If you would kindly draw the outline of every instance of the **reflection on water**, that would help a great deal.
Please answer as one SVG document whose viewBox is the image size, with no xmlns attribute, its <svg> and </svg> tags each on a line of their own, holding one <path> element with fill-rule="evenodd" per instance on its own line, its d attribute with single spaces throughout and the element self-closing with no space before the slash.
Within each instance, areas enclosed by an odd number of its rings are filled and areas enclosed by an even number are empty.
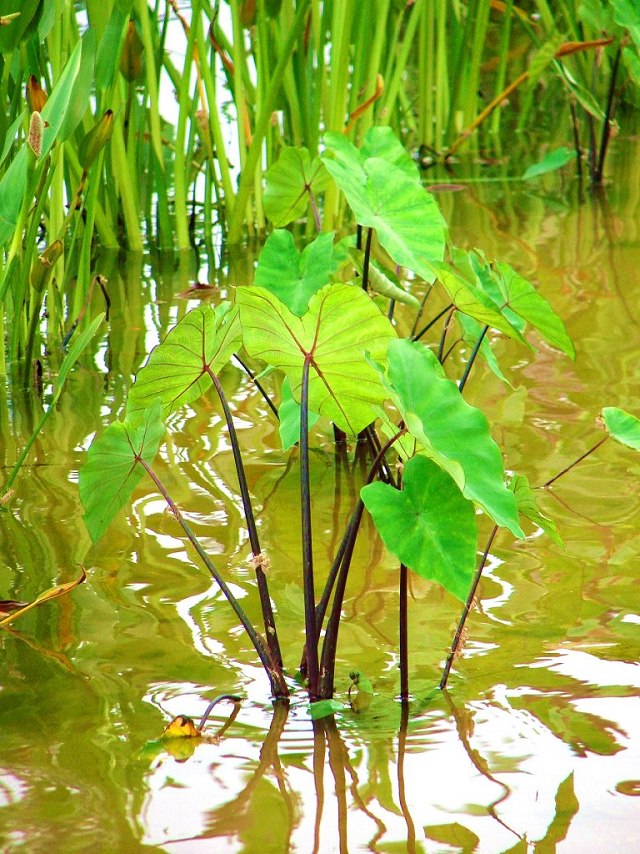
<svg viewBox="0 0 640 854">
<path fill-rule="evenodd" d="M 126 390 L 145 353 L 189 307 L 177 294 L 208 275 L 183 257 L 175 268 L 104 258 L 113 300 L 111 325 L 94 361 L 85 359 L 18 482 L 11 511 L 0 516 L 0 598 L 32 599 L 44 588 L 72 578 L 79 560 L 91 567 L 89 581 L 69 597 L 32 612 L 0 635 L 0 847 L 5 850 L 51 851 L 290 851 L 635 852 L 640 816 L 640 638 L 638 457 L 611 443 L 539 496 L 544 510 L 558 522 L 565 549 L 534 533 L 523 545 L 501 533 L 494 543 L 463 657 L 455 662 L 448 693 L 433 693 L 459 611 L 446 594 L 413 577 L 409 611 L 412 704 L 408 716 L 395 701 L 399 683 L 396 652 L 397 571 L 366 522 L 347 591 L 336 679 L 345 712 L 313 725 L 302 702 L 265 706 L 268 688 L 247 641 L 209 578 L 194 565 L 177 524 L 148 484 L 140 483 L 130 510 L 115 522 L 103 542 L 93 549 L 82 525 L 76 473 L 92 434 L 121 411 Z M 481 246 L 534 278 L 565 319 L 579 351 L 575 365 L 542 347 L 535 353 L 498 339 L 495 346 L 512 389 L 482 369 L 470 376 L 468 398 L 486 409 L 511 469 L 526 472 L 532 484 L 541 484 L 599 440 L 594 418 L 609 403 L 638 412 L 640 390 L 638 317 L 640 242 L 638 148 L 620 145 L 618 170 L 629 177 L 580 205 L 553 194 L 554 178 L 523 191 L 512 184 L 480 185 L 439 197 L 458 243 Z M 254 619 L 260 618 L 231 456 L 217 406 L 206 400 L 175 416 L 159 467 L 161 477 Z M 235 408 L 242 445 L 249 448 L 247 474 L 259 511 L 261 537 L 270 556 L 283 656 L 293 673 L 301 647 L 300 533 L 290 510 L 298 504 L 297 455 L 282 453 L 267 407 L 234 367 L 221 378 Z M 329 562 L 361 481 L 354 454 L 336 468 L 332 443 L 320 431 L 312 461 L 318 571 Z M 201 741 L 182 754 L 156 743 L 166 722 L 179 713 L 197 718 L 220 692 L 246 696 L 240 715 L 218 743 Z M 0 402 L 0 461 L 7 472 L 37 418 L 39 402 L 3 386 Z M 377 694 L 358 713 L 347 707 L 348 673 L 355 667 L 370 678 Z M 250 257 L 243 255 L 209 276 L 220 295 L 250 276 Z M 449 368 L 458 371 L 465 354 L 455 350 Z"/>
</svg>

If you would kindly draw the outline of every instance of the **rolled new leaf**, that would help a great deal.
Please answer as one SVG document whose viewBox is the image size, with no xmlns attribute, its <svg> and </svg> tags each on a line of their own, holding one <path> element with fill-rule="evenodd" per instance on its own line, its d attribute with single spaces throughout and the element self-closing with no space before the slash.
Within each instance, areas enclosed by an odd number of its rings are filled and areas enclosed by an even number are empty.
<svg viewBox="0 0 640 854">
<path fill-rule="evenodd" d="M 62 255 L 64 249 L 63 244 L 60 240 L 56 240 L 49 245 L 34 261 L 30 273 L 30 283 L 36 292 L 40 293 L 47 285 L 55 265 Z"/>
<path fill-rule="evenodd" d="M 48 95 L 45 89 L 40 84 L 36 77 L 34 75 L 30 75 L 26 89 L 26 96 L 29 107 L 32 112 L 41 112 L 48 99 Z"/>
<path fill-rule="evenodd" d="M 141 479 L 145 470 L 138 460 L 143 459 L 150 465 L 156 455 L 165 430 L 161 415 L 161 403 L 157 400 L 153 406 L 146 410 L 139 426 L 134 426 L 128 421 L 112 423 L 102 434 L 94 439 L 89 449 L 86 462 L 80 470 L 79 481 L 80 498 L 85 510 L 84 521 L 94 544 L 100 539 L 119 510 L 127 504 L 135 487 Z"/>
<path fill-rule="evenodd" d="M 80 143 L 78 151 L 78 159 L 85 173 L 88 172 L 99 153 L 106 145 L 112 137 L 114 130 L 114 116 L 112 110 L 108 109 L 103 115 L 99 122 L 89 131 L 85 135 Z"/>
<path fill-rule="evenodd" d="M 368 285 L 371 290 L 397 302 L 403 303 L 416 308 L 420 308 L 420 303 L 418 299 L 399 286 L 393 283 L 388 277 L 371 262 L 368 268 Z M 364 273 L 364 252 L 352 246 L 349 251 L 350 256 L 358 273 L 362 276 Z"/>
<path fill-rule="evenodd" d="M 130 83 L 135 81 L 140 75 L 142 71 L 142 57 L 144 50 L 144 45 L 137 31 L 134 20 L 130 20 L 128 26 L 122 50 L 120 65 L 120 71 L 124 78 Z"/>
</svg>

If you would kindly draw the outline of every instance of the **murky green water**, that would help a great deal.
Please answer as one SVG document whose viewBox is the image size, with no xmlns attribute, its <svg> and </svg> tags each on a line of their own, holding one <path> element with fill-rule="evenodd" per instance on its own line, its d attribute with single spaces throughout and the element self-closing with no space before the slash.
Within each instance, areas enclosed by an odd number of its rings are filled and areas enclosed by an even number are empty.
<svg viewBox="0 0 640 854">
<path fill-rule="evenodd" d="M 223 599 L 199 567 L 159 496 L 143 481 L 128 514 L 121 516 L 98 547 L 90 549 L 77 496 L 77 469 L 94 432 L 120 411 L 125 389 L 147 350 L 189 306 L 176 296 L 207 268 L 114 258 L 108 272 L 114 303 L 108 335 L 74 376 L 18 485 L 10 511 L 0 517 L 0 598 L 32 599 L 44 588 L 77 575 L 80 560 L 89 568 L 89 581 L 71 595 L 34 611 L 0 634 L 0 842 L 3 851 L 271 851 L 633 852 L 640 832 L 640 556 L 639 457 L 610 442 L 541 498 L 565 537 L 564 550 L 537 536 L 514 545 L 505 533 L 496 540 L 464 656 L 455 666 L 448 695 L 425 699 L 437 681 L 459 607 L 443 592 L 413 578 L 410 622 L 412 709 L 407 728 L 400 728 L 397 662 L 397 574 L 368 526 L 357 553 L 341 630 L 337 683 L 345 700 L 351 668 L 369 675 L 378 693 L 367 710 L 337 716 L 338 728 L 312 727 L 302 697 L 273 713 L 265 679 Z M 541 186 L 480 184 L 438 197 L 457 240 L 480 246 L 535 278 L 566 321 L 579 351 L 575 365 L 542 346 L 537 353 L 499 342 L 514 389 L 508 390 L 482 369 L 472 375 L 467 399 L 485 407 L 510 466 L 540 485 L 598 440 L 595 416 L 604 404 L 639 412 L 640 189 L 637 142 L 619 146 L 616 173 L 625 176 L 601 199 L 564 194 L 552 178 L 546 196 Z M 174 417 L 158 471 L 255 619 L 258 611 L 230 453 L 217 406 L 203 401 L 191 413 Z M 271 578 L 286 663 L 292 672 L 300 658 L 302 621 L 296 460 L 280 451 L 277 430 L 238 370 L 223 373 L 248 458 L 250 488 L 260 509 L 261 534 L 272 561 Z M 330 558 L 360 482 L 359 468 L 336 477 L 332 442 L 319 432 L 312 464 L 318 571 Z M 238 691 L 248 699 L 221 743 L 200 743 L 190 756 L 173 754 L 152 743 L 176 714 L 200 715 L 213 695 Z M 29 433 L 40 404 L 4 386 L 0 403 L 2 462 L 6 472 Z M 222 295 L 235 280 L 247 281 L 250 260 L 241 257 L 215 277 Z"/>
</svg>

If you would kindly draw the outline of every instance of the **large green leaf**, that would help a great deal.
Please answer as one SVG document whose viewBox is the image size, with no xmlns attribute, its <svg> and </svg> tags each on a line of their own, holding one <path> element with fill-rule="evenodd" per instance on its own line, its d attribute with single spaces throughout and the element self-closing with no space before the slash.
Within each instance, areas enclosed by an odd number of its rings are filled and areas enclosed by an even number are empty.
<svg viewBox="0 0 640 854">
<path fill-rule="evenodd" d="M 434 271 L 453 303 L 459 311 L 473 318 L 482 324 L 503 332 L 510 337 L 518 340 L 522 343 L 527 344 L 521 333 L 503 313 L 491 298 L 475 284 L 469 281 L 462 275 L 443 263 L 432 264 Z"/>
<path fill-rule="evenodd" d="M 483 256 L 476 251 L 469 256 L 479 285 L 514 327 L 524 329 L 526 322 L 536 329 L 549 344 L 561 350 L 571 358 L 575 358 L 575 349 L 563 323 L 547 301 L 530 282 L 514 270 L 509 264 L 501 262 L 487 263 Z"/>
<path fill-rule="evenodd" d="M 321 160 L 317 158 L 311 159 L 307 148 L 285 147 L 275 165 L 269 168 L 265 175 L 266 183 L 263 199 L 265 212 L 273 224 L 278 227 L 284 226 L 304 215 L 310 200 L 325 189 L 328 183 L 328 177 Z"/>
<path fill-rule="evenodd" d="M 525 537 L 519 524 L 515 497 L 505 485 L 503 463 L 500 450 L 491 437 L 487 420 L 482 412 L 465 401 L 454 383 L 446 378 L 435 355 L 420 343 L 403 340 L 396 340 L 389 343 L 388 354 L 389 365 L 387 385 L 391 396 L 411 434 L 422 444 L 425 454 L 451 475 L 467 498 L 476 502 L 500 525 L 509 529 L 515 536 Z"/>
<path fill-rule="evenodd" d="M 333 253 L 333 233 L 321 234 L 300 253 L 296 248 L 293 236 L 288 230 L 277 229 L 268 238 L 261 253 L 255 273 L 254 284 L 265 288 L 277 296 L 294 314 L 301 316 L 306 312 L 310 297 L 329 282 L 331 274 L 337 266 Z"/>
<path fill-rule="evenodd" d="M 544 531 L 557 545 L 564 545 L 559 533 L 555 522 L 543 514 L 539 508 L 533 491 L 526 476 L 515 474 L 510 483 L 509 487 L 516 497 L 517 506 L 520 514 Z"/>
<path fill-rule="evenodd" d="M 610 0 L 614 10 L 615 22 L 619 25 L 627 29 L 632 38 L 636 48 L 640 49 L 640 10 L 638 6 L 637 0 Z"/>
<path fill-rule="evenodd" d="M 85 509 L 84 520 L 93 542 L 97 542 L 104 533 L 118 511 L 128 502 L 132 492 L 144 474 L 144 469 L 138 459 L 142 459 L 150 465 L 157 452 L 165 429 L 161 417 L 161 405 L 159 401 L 147 410 L 137 427 L 128 421 L 111 423 L 101 436 L 95 438 L 88 452 L 87 461 L 80 470 L 79 483 L 80 498 Z"/>
<path fill-rule="evenodd" d="M 473 504 L 465 498 L 451 476 L 424 456 L 418 456 L 409 460 L 404 467 L 403 478 L 404 487 L 401 491 L 388 484 L 374 482 L 362 488 L 361 496 L 387 549 L 408 567 L 424 578 L 438 582 L 450 593 L 463 601 L 467 598 L 475 566 L 477 546 L 477 529 Z"/>
<path fill-rule="evenodd" d="M 389 126 L 372 126 L 366 133 L 362 147 L 359 153 L 362 161 L 372 157 L 382 158 L 403 171 L 416 182 L 420 183 L 420 175 L 417 165 Z M 325 136 L 325 143 L 335 151 L 342 141 L 347 141 L 343 134 L 328 132 Z M 327 142 L 328 138 L 331 142 Z"/>
<path fill-rule="evenodd" d="M 327 169 L 345 195 L 358 223 L 364 226 L 375 228 L 380 243 L 397 264 L 407 267 L 427 281 L 432 283 L 434 276 L 431 264 L 440 261 L 444 254 L 444 231 L 442 218 L 435 200 L 414 178 L 388 160 L 378 157 L 363 158 L 355 147 L 338 134 L 326 134 L 324 139 L 327 149 L 322 157 Z"/>
<path fill-rule="evenodd" d="M 617 441 L 627 446 L 636 450 L 640 450 L 640 420 L 624 410 L 616 407 L 605 407 L 602 411 L 602 415 L 608 433 Z"/>
<path fill-rule="evenodd" d="M 299 402 L 304 361 L 308 357 L 310 361 L 309 384 L 309 409 L 330 419 L 344 431 L 354 436 L 376 417 L 373 406 L 380 405 L 385 397 L 385 390 L 379 374 L 366 359 L 365 351 L 369 352 L 373 359 L 386 363 L 387 343 L 397 335 L 389 321 L 362 290 L 351 285 L 335 284 L 326 286 L 311 298 L 308 311 L 301 319 L 295 315 L 269 291 L 259 287 L 237 289 L 237 302 L 240 308 L 244 345 L 250 355 L 284 371 L 289 378 L 294 399 Z"/>
<path fill-rule="evenodd" d="M 212 384 L 211 374 L 217 374 L 228 361 L 235 350 L 240 347 L 241 337 L 238 310 L 226 302 L 213 309 L 208 303 L 191 310 L 168 334 L 164 341 L 153 349 L 146 363 L 138 373 L 136 380 L 128 395 L 126 417 L 133 423 L 138 423 L 145 410 L 156 400 L 162 404 L 163 417 L 200 397 Z"/>
</svg>

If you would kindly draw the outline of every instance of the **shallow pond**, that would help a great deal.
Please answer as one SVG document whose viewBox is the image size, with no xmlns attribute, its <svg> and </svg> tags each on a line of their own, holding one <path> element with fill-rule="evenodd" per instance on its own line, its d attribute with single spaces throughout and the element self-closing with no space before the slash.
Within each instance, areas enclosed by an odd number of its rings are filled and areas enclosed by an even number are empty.
<svg viewBox="0 0 640 854">
<path fill-rule="evenodd" d="M 541 496 L 542 504 L 558 522 L 565 549 L 536 534 L 515 545 L 505 532 L 495 541 L 463 657 L 456 662 L 447 694 L 434 692 L 460 605 L 421 579 L 412 579 L 409 618 L 412 703 L 408 720 L 401 720 L 397 652 L 397 569 L 368 526 L 350 578 L 340 638 L 336 686 L 346 709 L 331 723 L 311 724 L 301 692 L 288 709 L 270 705 L 266 680 L 224 600 L 198 565 L 158 494 L 144 481 L 99 546 L 90 548 L 77 493 L 77 471 L 93 434 L 120 412 L 126 388 L 149 348 L 189 306 L 178 294 L 207 273 L 188 259 L 106 260 L 113 304 L 108 332 L 73 377 L 0 519 L 0 598 L 31 600 L 43 589 L 76 576 L 80 561 L 90 569 L 88 581 L 69 596 L 34 610 L 0 635 L 0 846 L 7 851 L 242 851 L 615 852 L 636 852 L 640 823 L 640 629 L 638 456 L 611 441 Z M 579 352 L 575 364 L 542 346 L 535 353 L 503 340 L 496 344 L 513 387 L 509 390 L 481 365 L 472 374 L 466 397 L 486 410 L 510 467 L 541 485 L 601 438 L 594 419 L 604 404 L 639 412 L 640 182 L 637 142 L 618 143 L 615 184 L 600 198 L 560 187 L 555 176 L 535 185 L 477 182 L 438 197 L 457 242 L 479 246 L 534 278 L 565 320 Z M 259 613 L 228 443 L 217 406 L 206 401 L 172 420 L 159 471 L 188 519 L 255 619 Z M 248 456 L 249 486 L 257 501 L 286 664 L 294 672 L 302 644 L 297 453 L 284 453 L 265 405 L 240 372 L 231 367 L 222 375 Z M 312 472 L 318 573 L 328 564 L 362 478 L 353 450 L 337 475 L 331 437 L 315 433 Z M 168 720 L 181 713 L 197 718 L 214 695 L 230 692 L 245 697 L 239 715 L 221 739 L 168 747 L 157 740 Z M 0 401 L 0 440 L 5 473 L 29 434 L 40 403 L 3 385 Z M 223 272 L 210 274 L 221 294 L 250 277 L 251 258 L 229 258 Z M 346 697 L 353 668 L 369 676 L 376 692 L 369 705 L 350 710 Z M 208 729 L 214 733 L 230 708 L 219 706 Z"/>
</svg>

